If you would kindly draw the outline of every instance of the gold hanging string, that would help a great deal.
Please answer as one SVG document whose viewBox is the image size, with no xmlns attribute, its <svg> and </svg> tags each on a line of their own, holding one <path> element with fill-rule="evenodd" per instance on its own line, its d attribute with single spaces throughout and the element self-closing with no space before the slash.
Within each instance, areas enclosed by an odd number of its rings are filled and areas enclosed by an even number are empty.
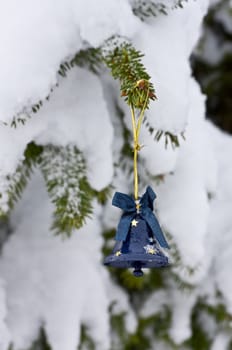
<svg viewBox="0 0 232 350">
<path fill-rule="evenodd" d="M 139 197 L 138 180 L 138 167 L 137 163 L 138 157 L 138 153 L 141 149 L 141 145 L 139 143 L 139 138 L 142 122 L 147 104 L 148 99 L 149 95 L 149 89 L 147 89 L 147 93 L 146 98 L 138 118 L 137 125 L 136 123 L 135 110 L 133 105 L 130 105 L 133 132 L 134 146 L 133 153 L 134 151 L 134 195 L 135 201 L 137 201 Z M 139 208 L 139 204 L 137 208 L 138 210 Z"/>
</svg>

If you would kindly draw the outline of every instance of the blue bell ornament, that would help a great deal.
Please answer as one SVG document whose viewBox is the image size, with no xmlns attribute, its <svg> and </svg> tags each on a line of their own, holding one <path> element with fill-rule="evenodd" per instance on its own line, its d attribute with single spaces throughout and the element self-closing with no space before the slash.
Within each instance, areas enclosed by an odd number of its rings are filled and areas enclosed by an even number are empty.
<svg viewBox="0 0 232 350">
<path fill-rule="evenodd" d="M 143 196 L 136 201 L 135 201 L 133 197 L 116 191 L 111 204 L 123 210 L 123 212 L 116 233 L 116 243 L 114 248 L 112 254 L 105 258 L 104 263 L 106 265 L 121 268 L 134 268 L 133 275 L 139 277 L 143 275 L 142 268 L 156 268 L 169 266 L 169 261 L 167 256 L 163 252 L 161 248 L 170 248 L 162 231 L 157 219 L 153 211 L 153 203 L 156 195 L 150 186 L 148 186 Z"/>
</svg>

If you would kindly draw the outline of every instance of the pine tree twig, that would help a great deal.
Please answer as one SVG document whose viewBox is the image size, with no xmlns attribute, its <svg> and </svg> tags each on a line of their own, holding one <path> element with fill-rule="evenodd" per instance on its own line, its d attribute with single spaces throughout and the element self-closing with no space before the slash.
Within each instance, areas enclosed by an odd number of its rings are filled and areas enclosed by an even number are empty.
<svg viewBox="0 0 232 350">
<path fill-rule="evenodd" d="M 145 20 L 151 17 L 156 17 L 160 14 L 164 15 L 168 15 L 168 11 L 171 10 L 184 7 L 184 3 L 185 3 L 189 0 L 176 0 L 174 1 L 172 6 L 168 6 L 165 0 L 161 1 L 149 0 L 143 1 L 145 0 L 132 0 L 132 9 L 134 14 L 142 21 L 147 21 Z"/>
<path fill-rule="evenodd" d="M 105 205 L 107 201 L 111 196 L 113 187 L 114 186 L 110 185 L 99 191 L 96 190 L 92 188 L 92 196 L 97 199 L 98 203 L 102 205 Z"/>
<path fill-rule="evenodd" d="M 132 4 L 132 9 L 135 16 L 139 17 L 141 21 L 145 21 L 147 18 L 151 17 L 155 17 L 159 15 L 159 14 L 168 15 L 166 6 L 164 3 L 158 2 L 158 3 L 151 0 L 146 1 L 140 0 L 134 0 Z"/>
<path fill-rule="evenodd" d="M 144 55 L 138 51 L 129 43 L 124 42 L 118 46 L 107 52 L 103 53 L 103 59 L 107 66 L 109 68 L 114 79 L 118 79 L 120 82 L 120 86 L 121 94 L 125 99 L 127 103 L 135 108 L 140 110 L 149 108 L 149 102 L 156 99 L 155 90 L 152 83 L 150 81 L 150 77 L 146 71 L 145 67 L 142 63 L 142 58 Z"/>
<path fill-rule="evenodd" d="M 45 180 L 48 192 L 55 206 L 54 219 L 52 227 L 55 231 L 55 233 L 64 233 L 70 236 L 73 230 L 81 228 L 85 222 L 86 218 L 92 214 L 92 207 L 91 202 L 93 198 L 93 193 L 86 176 L 86 167 L 84 158 L 81 152 L 76 147 L 72 145 L 65 147 L 61 147 L 49 145 L 45 147 L 43 152 L 40 158 L 39 165 Z"/>
<path fill-rule="evenodd" d="M 174 149 L 180 146 L 180 142 L 179 138 L 181 137 L 184 141 L 185 139 L 185 133 L 183 132 L 182 131 L 179 135 L 171 133 L 172 132 L 160 130 L 155 130 L 155 128 L 151 126 L 151 125 L 146 116 L 145 116 L 143 120 L 143 123 L 144 125 L 147 129 L 149 133 L 153 136 L 154 140 L 158 142 L 163 138 L 164 138 L 165 146 L 166 149 L 170 144 L 173 149 Z"/>
<path fill-rule="evenodd" d="M 80 50 L 71 60 L 63 62 L 60 66 L 58 73 L 61 77 L 65 78 L 68 72 L 76 66 L 85 67 L 96 74 L 100 73 L 103 62 L 110 68 L 112 76 L 116 79 L 119 79 L 121 83 L 121 92 L 128 104 L 133 105 L 136 109 L 149 108 L 149 100 L 154 100 L 156 99 L 154 87 L 150 81 L 150 77 L 147 73 L 142 61 L 143 54 L 135 49 L 130 43 L 124 41 L 118 45 L 119 39 L 115 37 L 112 37 L 105 42 L 101 47 L 95 48 L 88 48 L 85 50 Z M 41 100 L 37 103 L 26 107 L 14 117 L 11 123 L 11 127 L 17 127 L 18 124 L 24 124 L 32 115 L 37 113 L 42 107 L 45 101 L 49 101 L 50 97 L 53 92 L 59 85 L 59 82 L 51 88 L 50 92 L 43 101 Z M 147 95 L 149 97 L 146 103 L 145 103 Z"/>
<path fill-rule="evenodd" d="M 24 152 L 24 159 L 18 166 L 14 174 L 9 174 L 1 180 L 1 187 L 2 187 L 0 195 L 0 217 L 7 217 L 9 211 L 13 209 L 15 203 L 20 199 L 22 194 L 33 171 L 34 166 L 36 163 L 37 158 L 42 151 L 42 147 L 35 145 L 33 142 L 28 144 Z"/>
<path fill-rule="evenodd" d="M 101 47 L 95 48 L 91 47 L 84 50 L 80 50 L 74 57 L 70 62 L 70 64 L 73 68 L 75 66 L 82 67 L 83 67 L 98 75 L 101 72 L 102 68 L 102 51 Z"/>
<path fill-rule="evenodd" d="M 18 166 L 15 173 L 7 176 L 2 181 L 0 197 L 0 218 L 6 218 L 11 209 L 13 209 L 14 205 L 21 197 L 35 166 L 39 165 L 45 180 L 49 194 L 55 206 L 53 228 L 56 233 L 65 233 L 69 236 L 73 230 L 82 227 L 86 218 L 90 216 L 92 212 L 92 207 L 91 202 L 95 197 L 100 204 L 104 204 L 110 195 L 111 191 L 111 186 L 106 187 L 102 191 L 98 191 L 92 188 L 89 184 L 86 175 L 86 170 L 85 161 L 81 152 L 75 146 L 57 147 L 51 145 L 42 147 L 31 142 L 24 151 L 24 159 Z"/>
</svg>

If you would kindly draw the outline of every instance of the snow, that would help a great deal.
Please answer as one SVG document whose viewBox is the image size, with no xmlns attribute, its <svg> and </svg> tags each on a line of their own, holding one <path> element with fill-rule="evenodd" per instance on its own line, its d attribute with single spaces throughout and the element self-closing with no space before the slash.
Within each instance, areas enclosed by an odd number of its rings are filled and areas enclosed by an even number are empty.
<svg viewBox="0 0 232 350">
<path fill-rule="evenodd" d="M 211 214 L 212 216 L 209 227 L 209 233 L 211 240 L 211 254 L 214 264 L 214 276 L 213 278 L 217 286 L 223 294 L 229 312 L 232 313 L 232 298 L 231 294 L 232 286 L 232 282 L 230 276 L 230 263 L 232 255 L 231 243 L 232 231 L 231 207 L 232 199 L 232 190 L 231 186 L 232 170 L 231 164 L 227 161 L 230 157 L 232 149 L 232 142 L 231 137 L 218 131 L 209 124 L 209 130 L 215 141 L 215 153 L 217 157 L 219 168 L 224 170 L 218 174 L 218 186 L 216 194 L 212 201 L 211 208 Z"/>
<path fill-rule="evenodd" d="M 147 317 L 151 314 L 155 314 L 163 305 L 167 305 L 173 310 L 172 325 L 170 332 L 171 337 L 177 345 L 189 338 L 191 334 L 190 320 L 192 307 L 200 296 L 207 296 L 209 305 L 214 305 L 218 303 L 214 296 L 218 290 L 222 293 L 228 312 L 232 313 L 232 302 L 231 293 L 232 289 L 231 278 L 231 267 L 230 262 L 232 258 L 231 244 L 232 230 L 231 210 L 232 196 L 231 188 L 232 166 L 228 162 L 232 149 L 232 141 L 231 137 L 218 130 L 210 123 L 202 120 L 201 130 L 203 135 L 198 131 L 198 138 L 195 142 L 187 136 L 187 140 L 180 150 L 180 155 L 185 152 L 191 162 L 195 165 L 201 160 L 199 166 L 194 170 L 189 162 L 186 170 L 186 156 L 180 162 L 184 170 L 182 174 L 178 172 L 178 164 L 174 175 L 170 175 L 158 188 L 159 195 L 158 200 L 158 210 L 161 221 L 166 229 L 174 235 L 175 241 L 179 246 L 179 250 L 184 265 L 195 269 L 194 273 L 190 274 L 182 267 L 174 266 L 173 270 L 185 281 L 196 286 L 192 291 L 178 290 L 171 284 L 170 289 L 165 294 L 161 292 L 153 294 L 147 301 L 142 311 L 142 315 Z M 222 332 L 215 339 L 211 349 L 225 349 L 231 338 L 230 334 Z M 211 201 L 198 197 L 208 191 L 213 195 Z M 187 180 L 189 175 L 188 168 L 191 169 L 191 183 Z M 205 322 L 206 331 L 211 331 Z M 198 185 L 193 185 L 196 180 Z M 198 156 L 195 160 L 193 155 Z M 188 177 L 182 178 L 183 174 Z M 194 148 L 194 153 L 190 151 Z M 219 172 L 219 168 L 224 170 Z M 184 183 L 184 191 L 182 188 Z"/>
<path fill-rule="evenodd" d="M 129 1 L 102 0 L 98 2 L 83 0 L 35 1 L 23 0 L 19 8 L 15 0 L 0 3 L 0 43 L 1 47 L 0 68 L 0 106 L 1 121 L 9 124 L 14 115 L 46 97 L 58 81 L 58 86 L 36 115 L 15 129 L 0 123 L 0 207 L 3 212 L 8 212 L 7 175 L 13 174 L 23 158 L 23 153 L 27 143 L 33 141 L 43 145 L 52 144 L 60 146 L 76 145 L 86 159 L 88 180 L 93 188 L 100 190 L 112 183 L 121 192 L 129 191 L 130 178 L 118 167 L 113 166 L 119 162 L 119 155 L 122 145 L 122 127 L 113 105 L 116 101 L 125 113 L 124 120 L 130 130 L 131 124 L 127 106 L 119 97 L 118 85 L 108 78 L 97 76 L 83 68 L 73 68 L 64 79 L 57 76 L 58 66 L 88 44 L 98 46 L 115 33 L 129 38 L 137 48 L 145 53 L 143 60 L 155 86 L 159 101 L 153 102 L 146 116 L 153 128 L 176 133 L 185 132 L 186 141 L 182 141 L 179 149 L 165 149 L 163 140 L 157 144 L 144 125 L 141 132 L 141 158 L 147 170 L 153 175 L 164 175 L 164 181 L 158 185 L 151 183 L 157 193 L 156 208 L 161 225 L 171 234 L 180 254 L 183 269 L 174 265 L 173 270 L 183 281 L 196 285 L 191 294 L 179 290 L 172 280 L 167 282 L 167 290 L 156 291 L 146 302 L 140 314 L 147 317 L 161 311 L 167 304 L 172 312 L 172 323 L 168 334 L 176 344 L 180 344 L 191 336 L 190 320 L 192 308 L 199 296 L 207 295 L 210 300 L 215 303 L 213 296 L 218 288 L 221 292 L 228 308 L 232 313 L 232 285 L 230 276 L 231 238 L 232 167 L 229 161 L 232 149 L 232 138 L 221 132 L 205 120 L 205 98 L 191 75 L 189 57 L 201 33 L 201 23 L 209 4 L 208 0 L 197 1 L 189 0 L 182 9 L 171 11 L 168 16 L 160 16 L 143 23 L 133 15 Z M 37 335 L 40 327 L 44 326 L 50 343 L 54 350 L 75 350 L 80 340 L 80 325 L 85 324 L 98 349 L 109 350 L 111 339 L 109 313 L 109 308 L 115 300 L 114 313 L 127 312 L 126 325 L 127 332 L 134 332 L 137 324 L 137 316 L 130 308 L 127 294 L 113 283 L 108 272 L 102 265 L 101 247 L 103 243 L 101 234 L 103 229 L 116 227 L 120 212 L 112 207 L 109 201 L 104 209 L 95 202 L 93 217 L 69 239 L 63 240 L 50 232 L 53 208 L 49 200 L 40 174 L 36 172 L 12 214 L 10 224 L 13 233 L 3 247 L 0 259 L 0 350 L 6 350 L 8 343 L 13 342 L 16 350 L 28 348 Z M 223 332 L 218 334 L 213 344 L 213 350 L 222 349 L 229 339 Z M 161 341 L 156 350 L 167 349 Z M 192 274 L 188 272 L 190 268 L 194 270 Z"/>
<path fill-rule="evenodd" d="M 49 102 L 45 102 L 40 111 L 23 126 L 21 125 L 16 128 L 0 125 L 0 165 L 1 163 L 0 176 L 1 180 L 0 187 L 0 193 L 5 193 L 5 198 L 0 198 L 1 208 L 4 212 L 8 211 L 6 190 L 8 182 L 6 176 L 14 172 L 23 159 L 23 153 L 28 143 L 34 140 L 39 144 L 45 144 L 50 143 L 63 146 L 73 143 L 82 151 L 87 159 L 87 173 L 89 181 L 93 187 L 99 190 L 105 187 L 110 183 L 113 172 L 113 163 L 111 151 L 111 146 L 113 139 L 113 130 L 108 113 L 106 104 L 103 98 L 102 88 L 98 77 L 91 73 L 81 68 L 76 68 L 69 73 L 67 79 L 62 79 L 60 83 L 60 88 L 55 90 Z M 104 125 L 105 136 L 102 139 L 102 130 L 96 127 L 92 120 L 93 116 L 95 116 L 97 124 Z M 78 89 L 79 82 L 81 82 L 81 89 Z M 14 144 L 11 143 L 13 138 Z M 87 102 L 91 100 L 91 104 Z"/>
<path fill-rule="evenodd" d="M 191 267 L 198 267 L 204 262 L 203 258 L 205 253 L 205 238 L 207 230 L 209 210 L 209 206 L 207 194 L 210 187 L 213 191 L 216 184 L 216 166 L 210 146 L 210 137 L 206 131 L 205 123 L 203 119 L 204 113 L 204 103 L 196 83 L 192 82 L 192 96 L 191 100 L 192 106 L 192 111 L 190 115 L 189 125 L 186 131 L 186 141 L 181 147 L 174 174 L 167 175 L 165 181 L 158 187 L 159 200 L 157 203 L 161 222 L 164 226 L 175 238 L 180 250 L 181 256 L 185 264 Z M 202 116 L 202 120 L 196 119 L 195 114 Z M 191 240 L 191 244 L 187 243 Z M 198 273 L 201 273 L 199 268 Z"/>
<path fill-rule="evenodd" d="M 215 65 L 219 64 L 220 62 L 227 54 L 230 55 L 232 49 L 232 45 L 230 40 L 222 40 L 219 34 L 215 35 L 216 25 L 213 26 L 209 24 L 205 30 L 204 35 L 202 39 L 202 43 L 199 48 L 195 54 L 199 55 L 201 59 L 205 60 L 208 64 Z M 214 0 L 216 1 L 210 0 L 211 6 L 214 12 L 214 21 L 216 21 L 217 25 L 221 26 L 222 30 L 229 34 L 232 32 L 232 28 L 231 13 L 232 5 L 231 1 L 222 1 Z"/>
<path fill-rule="evenodd" d="M 207 6 L 207 1 L 203 1 L 196 4 L 192 1 L 185 5 L 184 10 L 180 9 L 170 12 L 168 16 L 159 16 L 153 25 L 145 25 L 143 29 L 136 38 L 136 45 L 141 51 L 145 53 L 144 63 L 152 78 L 158 95 L 158 100 L 152 104 L 147 114 L 155 129 L 167 130 L 176 134 L 185 130 L 188 120 L 189 107 L 191 88 L 191 72 L 188 59 L 200 35 L 200 26 L 202 17 L 206 12 Z M 180 39 L 176 40 L 177 36 Z"/>
<path fill-rule="evenodd" d="M 1 278 L 0 281 L 0 316 L 1 314 L 0 323 L 0 336 L 1 334 L 0 341 L 0 349 L 6 349 L 10 341 L 10 334 L 5 322 L 5 318 L 7 314 L 6 299 L 5 290 L 5 286 Z"/>
<path fill-rule="evenodd" d="M 217 334 L 216 338 L 212 345 L 211 350 L 216 350 L 227 349 L 230 343 L 230 334 L 225 332 L 220 332 L 222 333 Z"/>
<path fill-rule="evenodd" d="M 229 2 L 225 2 L 218 10 L 216 14 L 216 19 L 224 25 L 226 29 L 229 33 L 232 33 L 232 28 L 231 13 L 232 5 L 231 1 L 227 1 Z"/>
<path fill-rule="evenodd" d="M 84 42 L 97 46 L 110 37 L 115 33 L 125 36 L 132 36 L 139 29 L 139 20 L 134 17 L 127 1 L 101 0 L 100 4 L 93 0 L 69 0 L 65 1 L 59 0 L 39 0 L 35 1 L 23 0 L 18 7 L 17 0 L 11 0 L 0 3 L 0 37 L 1 49 L 0 72 L 0 81 L 4 82 L 0 88 L 0 121 L 10 121 L 14 115 L 27 105 L 33 104 L 46 97 L 57 81 L 57 71 L 61 62 L 66 58 L 74 54 L 80 50 Z"/>
<path fill-rule="evenodd" d="M 73 234 L 72 238 L 64 240 L 51 234 L 49 230 L 51 223 L 51 214 L 52 208 L 42 181 L 41 175 L 37 174 L 28 186 L 21 202 L 12 218 L 12 225 L 15 229 L 15 234 L 9 239 L 1 259 L 0 274 L 6 283 L 7 305 L 6 324 L 11 333 L 11 338 L 17 348 L 23 349 L 28 347 L 36 336 L 40 326 L 45 325 L 49 342 L 55 350 L 76 349 L 80 337 L 78 325 L 83 324 L 87 325 L 90 333 L 97 345 L 97 349 L 109 349 L 109 321 L 108 308 L 112 301 L 112 294 L 119 305 L 117 312 L 128 309 L 128 303 L 126 297 L 114 286 L 109 287 L 109 275 L 101 264 L 101 258 L 100 250 L 102 243 L 100 232 L 101 228 L 99 220 L 99 209 L 96 205 L 94 219 L 89 219 L 86 225 L 81 229 Z M 131 315 L 128 327 L 134 329 L 133 323 L 136 324 Z M 32 222 L 40 222 L 40 225 L 31 225 Z M 108 290 L 115 291 L 108 294 Z M 1 317 L 5 315 L 1 313 Z"/>
<path fill-rule="evenodd" d="M 50 102 L 45 105 L 38 114 L 38 119 L 37 117 L 30 120 L 33 128 L 37 128 L 37 135 L 33 138 L 40 144 L 51 143 L 64 146 L 70 143 L 74 143 L 84 154 L 87 160 L 88 179 L 93 187 L 99 190 L 107 186 L 110 182 L 113 172 L 113 163 L 111 149 L 111 145 L 113 141 L 113 130 L 106 104 L 103 98 L 102 88 L 98 77 L 84 69 L 76 68 L 68 74 L 68 78 L 62 80 L 60 88 L 55 91 L 51 98 Z M 102 129 L 95 126 L 97 125 L 104 125 L 104 139 L 102 136 Z M 81 89 L 77 87 L 81 84 Z M 92 122 L 94 117 L 95 123 Z"/>
<path fill-rule="evenodd" d="M 191 324 L 190 326 L 191 318 L 191 314 L 192 308 L 195 303 L 195 293 L 193 292 L 190 293 L 189 291 L 184 292 L 180 290 L 175 290 L 172 294 L 173 312 L 172 323 L 170 331 L 171 338 L 173 339 L 176 344 L 180 344 L 191 336 Z"/>
</svg>

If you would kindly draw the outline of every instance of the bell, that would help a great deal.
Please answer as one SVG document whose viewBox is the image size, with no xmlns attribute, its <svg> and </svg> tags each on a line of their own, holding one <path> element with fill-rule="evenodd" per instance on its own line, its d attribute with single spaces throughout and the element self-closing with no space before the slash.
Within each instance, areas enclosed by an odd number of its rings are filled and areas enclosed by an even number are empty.
<svg viewBox="0 0 232 350">
<path fill-rule="evenodd" d="M 153 202 L 156 196 L 151 187 L 148 187 L 145 193 L 140 200 L 136 203 L 132 197 L 118 192 L 115 193 L 112 204 L 123 209 L 124 212 L 119 223 L 116 238 L 116 243 L 114 248 L 112 254 L 105 258 L 104 263 L 106 265 L 121 268 L 134 268 L 133 275 L 139 277 L 143 275 L 142 268 L 153 268 L 169 266 L 169 261 L 167 256 L 162 251 L 160 247 L 169 248 L 158 222 L 153 212 Z"/>
</svg>

